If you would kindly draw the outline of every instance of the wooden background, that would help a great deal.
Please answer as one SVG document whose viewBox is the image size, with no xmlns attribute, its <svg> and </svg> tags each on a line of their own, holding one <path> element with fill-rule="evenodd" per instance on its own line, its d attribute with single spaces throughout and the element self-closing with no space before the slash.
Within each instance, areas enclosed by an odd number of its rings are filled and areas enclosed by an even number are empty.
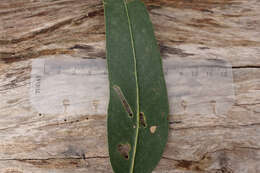
<svg viewBox="0 0 260 173">
<path fill-rule="evenodd" d="M 0 173 L 112 173 L 107 150 L 106 133 L 106 115 L 75 115 L 71 116 L 63 114 L 57 115 L 40 114 L 30 105 L 30 82 L 31 60 L 38 58 L 63 55 L 85 58 L 105 58 L 105 38 L 103 8 L 101 0 L 0 0 Z M 169 140 L 163 157 L 154 173 L 260 173 L 260 0 L 144 0 L 149 10 L 163 58 L 174 58 L 207 59 L 212 58 L 225 60 L 231 63 L 234 77 L 235 103 L 225 116 L 199 116 L 194 117 L 188 114 L 171 117 Z"/>
</svg>

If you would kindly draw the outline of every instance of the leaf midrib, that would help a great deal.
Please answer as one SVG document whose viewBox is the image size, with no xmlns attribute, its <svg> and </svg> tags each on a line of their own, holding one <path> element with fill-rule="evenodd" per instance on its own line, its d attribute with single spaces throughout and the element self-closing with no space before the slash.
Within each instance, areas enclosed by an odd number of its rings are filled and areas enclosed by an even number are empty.
<svg viewBox="0 0 260 173">
<path fill-rule="evenodd" d="M 133 173 L 134 169 L 135 159 L 137 145 L 139 132 L 139 125 L 140 127 L 139 120 L 139 90 L 138 86 L 137 69 L 136 54 L 135 49 L 133 35 L 131 23 L 130 19 L 126 0 L 123 0 L 124 2 L 125 9 L 127 16 L 128 23 L 130 35 L 131 40 L 131 44 L 133 53 L 134 61 L 134 73 L 136 84 L 136 132 L 135 141 L 133 149 L 133 153 L 132 160 L 131 164 L 130 171 L 129 173 Z"/>
</svg>

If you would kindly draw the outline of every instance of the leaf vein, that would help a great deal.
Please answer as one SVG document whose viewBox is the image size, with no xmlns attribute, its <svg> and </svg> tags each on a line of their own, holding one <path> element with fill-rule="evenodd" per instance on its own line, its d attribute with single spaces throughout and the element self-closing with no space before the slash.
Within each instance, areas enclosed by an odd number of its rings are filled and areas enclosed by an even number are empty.
<svg viewBox="0 0 260 173">
<path fill-rule="evenodd" d="M 139 132 L 139 125 L 140 127 L 139 120 L 139 89 L 138 85 L 137 70 L 136 52 L 135 50 L 134 41 L 131 23 L 129 14 L 127 4 L 127 0 L 122 0 L 124 1 L 124 5 L 127 16 L 129 29 L 131 41 L 132 51 L 133 49 L 134 65 L 134 72 L 136 84 L 136 130 L 135 141 L 133 149 L 133 155 L 131 164 L 130 173 L 133 173 L 134 169 L 135 159 L 137 144 Z"/>
</svg>

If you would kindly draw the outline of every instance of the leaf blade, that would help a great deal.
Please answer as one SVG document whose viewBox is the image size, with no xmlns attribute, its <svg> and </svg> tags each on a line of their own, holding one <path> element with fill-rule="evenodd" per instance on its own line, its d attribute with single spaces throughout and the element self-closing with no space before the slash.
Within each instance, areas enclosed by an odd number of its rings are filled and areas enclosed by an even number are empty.
<svg viewBox="0 0 260 173">
<path fill-rule="evenodd" d="M 108 0 L 104 2 L 105 9 L 106 25 L 107 55 L 107 60 L 109 72 L 110 88 L 110 98 L 108 112 L 108 138 L 110 159 L 113 168 L 116 173 L 120 173 L 124 172 L 129 173 L 147 173 L 152 171 L 160 159 L 167 140 L 168 132 L 168 123 L 167 119 L 168 111 L 168 103 L 166 87 L 163 75 L 160 55 L 154 35 L 152 25 L 149 19 L 149 16 L 143 3 L 138 0 L 133 0 L 128 2 L 123 0 Z M 127 116 L 123 104 L 119 102 L 114 93 L 111 89 L 114 85 L 118 85 L 124 95 L 132 110 L 134 115 L 132 119 Z M 117 146 L 129 146 L 124 148 L 132 148 L 128 152 L 128 159 L 122 157 L 125 151 L 120 154 Z M 161 116 L 164 111 L 165 116 Z M 151 94 L 155 96 L 150 97 Z"/>
</svg>

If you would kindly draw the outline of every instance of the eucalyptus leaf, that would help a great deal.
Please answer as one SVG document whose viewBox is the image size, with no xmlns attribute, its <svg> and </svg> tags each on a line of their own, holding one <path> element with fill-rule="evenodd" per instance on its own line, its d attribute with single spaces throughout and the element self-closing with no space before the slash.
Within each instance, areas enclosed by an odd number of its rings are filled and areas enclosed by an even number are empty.
<svg viewBox="0 0 260 173">
<path fill-rule="evenodd" d="M 104 0 L 106 28 L 106 43 L 107 61 L 109 74 L 110 92 L 110 97 L 108 111 L 108 119 L 107 123 L 109 152 L 111 164 L 115 173 L 150 173 L 157 165 L 161 157 L 167 141 L 168 133 L 168 103 L 167 92 L 162 67 L 162 63 L 154 33 L 152 24 L 145 6 L 140 0 Z"/>
</svg>

